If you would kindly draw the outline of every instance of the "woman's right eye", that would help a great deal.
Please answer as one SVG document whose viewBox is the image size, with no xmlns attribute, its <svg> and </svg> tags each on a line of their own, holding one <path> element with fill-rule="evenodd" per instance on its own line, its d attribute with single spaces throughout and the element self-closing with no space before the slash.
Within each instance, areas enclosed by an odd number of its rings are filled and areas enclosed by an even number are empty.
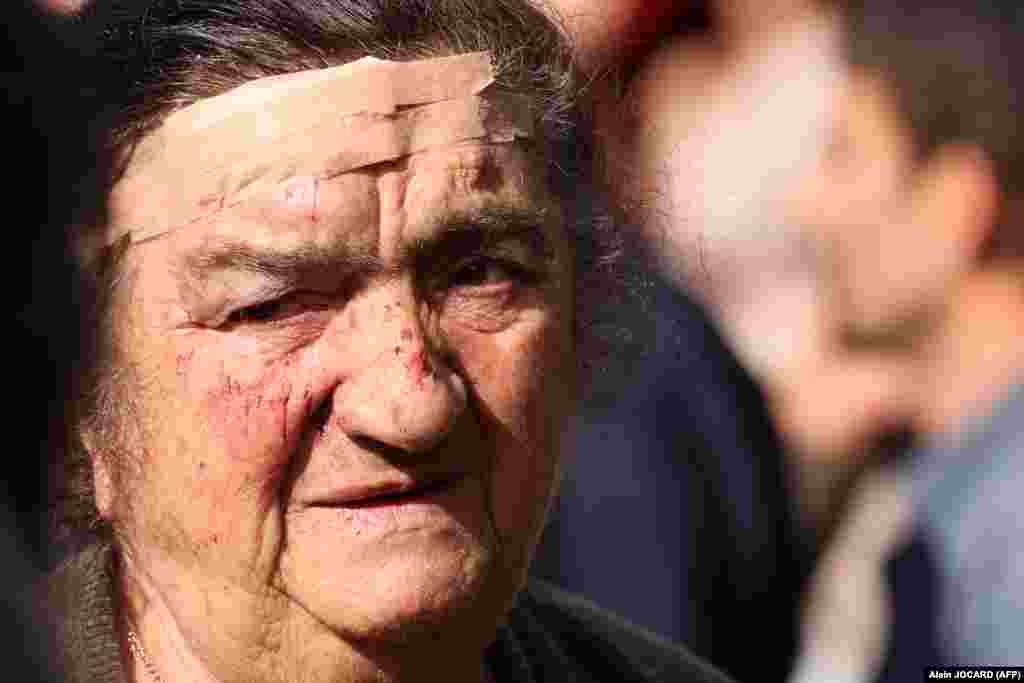
<svg viewBox="0 0 1024 683">
<path fill-rule="evenodd" d="M 317 292 L 300 291 L 288 293 L 279 297 L 240 308 L 229 314 L 225 321 L 227 326 L 242 325 L 255 325 L 282 322 L 292 318 L 297 318 L 305 314 L 326 310 L 337 304 L 337 297 Z"/>
<path fill-rule="evenodd" d="M 226 319 L 226 323 L 230 325 L 245 324 L 268 322 L 280 317 L 286 306 L 283 299 L 274 299 L 267 301 L 241 308 L 231 313 Z"/>
</svg>

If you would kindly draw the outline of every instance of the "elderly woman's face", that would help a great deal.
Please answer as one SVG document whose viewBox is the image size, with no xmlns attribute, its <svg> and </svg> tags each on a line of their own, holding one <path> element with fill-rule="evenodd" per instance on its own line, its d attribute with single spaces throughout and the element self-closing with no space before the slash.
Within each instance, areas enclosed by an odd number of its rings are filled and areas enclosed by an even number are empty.
<svg viewBox="0 0 1024 683">
<path fill-rule="evenodd" d="M 560 428 L 573 392 L 571 251 L 555 205 L 540 186 L 531 156 L 518 144 L 463 143 L 346 174 L 316 187 L 284 187 L 274 200 L 232 208 L 129 249 L 115 320 L 121 349 L 130 369 L 122 389 L 141 428 L 128 445 L 135 457 L 113 487 L 112 508 L 121 521 L 129 563 L 159 591 L 188 639 L 213 645 L 261 638 L 271 648 L 298 647 L 309 658 L 322 640 L 403 639 L 420 628 L 462 620 L 474 630 L 499 616 L 521 579 L 553 493 Z"/>
</svg>

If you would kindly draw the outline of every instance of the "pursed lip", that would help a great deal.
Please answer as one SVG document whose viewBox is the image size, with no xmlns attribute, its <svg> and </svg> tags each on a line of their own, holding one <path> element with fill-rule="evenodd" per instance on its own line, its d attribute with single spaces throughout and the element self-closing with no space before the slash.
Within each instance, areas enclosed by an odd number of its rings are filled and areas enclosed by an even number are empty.
<svg viewBox="0 0 1024 683">
<path fill-rule="evenodd" d="M 307 507 L 336 507 L 355 508 L 415 501 L 424 497 L 445 492 L 455 487 L 469 475 L 463 472 L 438 475 L 414 477 L 405 477 L 357 485 L 349 486 L 319 495 L 310 496 Z"/>
</svg>

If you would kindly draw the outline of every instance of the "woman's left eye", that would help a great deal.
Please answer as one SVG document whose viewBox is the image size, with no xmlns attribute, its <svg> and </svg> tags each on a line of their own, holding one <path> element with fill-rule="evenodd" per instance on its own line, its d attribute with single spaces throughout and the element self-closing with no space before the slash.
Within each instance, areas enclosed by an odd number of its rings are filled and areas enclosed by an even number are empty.
<svg viewBox="0 0 1024 683">
<path fill-rule="evenodd" d="M 227 321 L 234 324 L 268 322 L 275 319 L 280 316 L 284 305 L 281 300 L 272 300 L 243 308 L 234 312 L 228 317 Z"/>
<path fill-rule="evenodd" d="M 526 268 L 519 264 L 505 260 L 490 258 L 479 258 L 462 264 L 452 272 L 449 281 L 449 286 L 453 288 L 464 288 L 483 287 L 526 282 L 531 279 L 531 274 Z"/>
</svg>

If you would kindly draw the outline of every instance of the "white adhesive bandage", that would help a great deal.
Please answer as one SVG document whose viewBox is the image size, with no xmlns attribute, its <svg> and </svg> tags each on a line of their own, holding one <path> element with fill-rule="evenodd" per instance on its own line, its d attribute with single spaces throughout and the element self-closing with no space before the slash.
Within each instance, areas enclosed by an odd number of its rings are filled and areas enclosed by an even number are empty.
<svg viewBox="0 0 1024 683">
<path fill-rule="evenodd" d="M 259 79 L 176 112 L 136 147 L 126 172 L 112 191 L 110 224 L 105 241 L 110 244 L 129 234 L 133 242 L 151 239 L 240 203 L 276 192 L 283 185 L 306 179 L 317 181 L 426 150 L 470 141 L 505 142 L 532 135 L 532 119 L 527 98 L 483 93 L 495 78 L 487 53 L 470 54 L 402 63 L 366 58 L 341 66 Z"/>
</svg>

